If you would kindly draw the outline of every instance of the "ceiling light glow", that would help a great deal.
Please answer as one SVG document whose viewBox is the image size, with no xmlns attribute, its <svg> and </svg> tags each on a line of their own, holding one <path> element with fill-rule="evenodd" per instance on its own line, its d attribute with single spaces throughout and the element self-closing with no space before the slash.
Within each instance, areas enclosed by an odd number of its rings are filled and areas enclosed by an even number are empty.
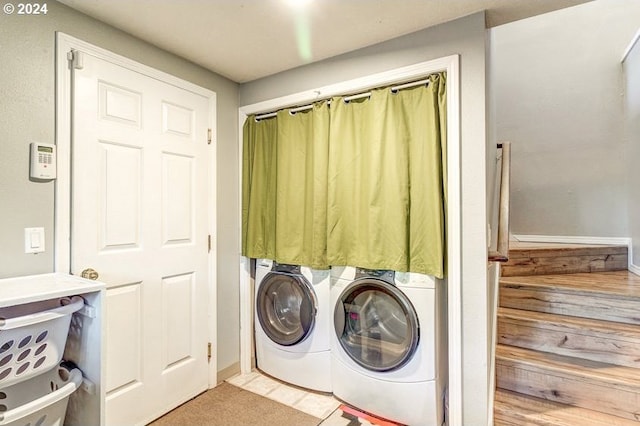
<svg viewBox="0 0 640 426">
<path fill-rule="evenodd" d="M 291 6 L 297 8 L 302 8 L 310 4 L 314 0 L 286 0 L 287 3 Z"/>
</svg>

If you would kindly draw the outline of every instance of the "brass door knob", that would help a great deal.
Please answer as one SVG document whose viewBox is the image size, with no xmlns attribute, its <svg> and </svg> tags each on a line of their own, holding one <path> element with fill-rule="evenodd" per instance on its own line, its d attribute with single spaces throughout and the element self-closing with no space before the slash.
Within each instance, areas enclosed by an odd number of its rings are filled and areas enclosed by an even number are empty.
<svg viewBox="0 0 640 426">
<path fill-rule="evenodd" d="M 91 268 L 87 268 L 81 272 L 81 276 L 84 278 L 92 280 L 96 280 L 99 276 L 98 272 L 95 270 Z"/>
</svg>

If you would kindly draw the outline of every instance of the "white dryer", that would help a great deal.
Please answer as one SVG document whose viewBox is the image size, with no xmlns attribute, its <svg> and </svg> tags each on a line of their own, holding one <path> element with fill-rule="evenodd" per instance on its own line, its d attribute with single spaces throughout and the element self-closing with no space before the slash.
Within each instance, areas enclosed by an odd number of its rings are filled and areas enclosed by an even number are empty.
<svg viewBox="0 0 640 426">
<path fill-rule="evenodd" d="M 331 273 L 331 298 L 334 309 L 334 330 L 331 335 L 332 383 L 334 396 L 359 409 L 389 420 L 410 425 L 442 425 L 444 421 L 444 400 L 447 376 L 446 313 L 446 283 L 427 275 L 386 271 L 374 271 L 351 267 L 333 267 Z"/>
<path fill-rule="evenodd" d="M 256 263 L 255 284 L 255 329 L 256 363 L 258 368 L 267 374 L 291 384 L 318 391 L 331 392 L 330 357 L 330 336 L 332 320 L 332 305 L 330 305 L 330 270 L 316 270 L 303 266 L 279 264 L 270 260 L 258 259 Z"/>
</svg>

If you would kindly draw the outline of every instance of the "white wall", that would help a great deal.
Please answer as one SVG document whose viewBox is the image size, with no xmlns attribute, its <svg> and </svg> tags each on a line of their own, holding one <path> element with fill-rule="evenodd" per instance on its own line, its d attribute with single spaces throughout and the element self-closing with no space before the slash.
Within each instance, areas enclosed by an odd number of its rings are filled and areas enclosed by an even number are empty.
<svg viewBox="0 0 640 426">
<path fill-rule="evenodd" d="M 628 215 L 630 235 L 633 242 L 633 257 L 632 262 L 636 269 L 636 273 L 640 272 L 640 168 L 637 163 L 640 159 L 640 41 L 635 38 L 635 43 L 625 58 L 623 65 L 625 80 L 625 110 L 627 146 L 627 175 Z M 638 35 L 640 36 L 640 29 Z"/>
<path fill-rule="evenodd" d="M 238 244 L 238 190 L 237 128 L 238 88 L 237 84 L 178 57 L 161 50 L 56 2 L 48 2 L 48 14 L 37 16 L 2 15 L 0 27 L 0 61 L 2 65 L 0 105 L 0 198 L 0 278 L 49 272 L 53 271 L 53 250 L 54 190 L 53 183 L 33 183 L 28 180 L 28 157 L 29 143 L 33 141 L 54 143 L 55 134 L 55 32 L 60 31 L 217 92 L 217 128 L 218 234 L 216 238 L 218 260 L 218 371 L 239 361 Z M 24 255 L 23 227 L 45 226 L 46 232 L 46 252 L 38 255 Z"/>
<path fill-rule="evenodd" d="M 623 87 L 620 66 L 621 56 L 640 23 L 640 2 L 636 0 L 598 0 L 593 2 L 508 24 L 492 29 L 491 81 L 495 96 L 495 132 L 498 140 L 512 140 L 512 232 L 522 234 L 619 237 L 627 237 L 629 233 L 625 184 L 626 157 L 622 97 Z"/>
<path fill-rule="evenodd" d="M 462 232 L 463 238 L 462 245 L 463 273 L 462 277 L 463 367 L 463 424 L 486 424 L 488 399 L 488 329 L 487 260 L 486 237 L 486 159 L 487 154 L 486 129 L 485 63 L 486 34 L 484 12 L 467 17 L 349 53 L 241 85 L 240 90 L 240 106 L 247 105 L 416 63 L 456 54 L 461 54 L 461 132 Z"/>
</svg>

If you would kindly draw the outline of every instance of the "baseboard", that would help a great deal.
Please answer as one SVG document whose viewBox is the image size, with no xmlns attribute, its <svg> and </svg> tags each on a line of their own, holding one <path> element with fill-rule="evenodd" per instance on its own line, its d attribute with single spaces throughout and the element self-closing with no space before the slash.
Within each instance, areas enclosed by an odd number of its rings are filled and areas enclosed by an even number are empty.
<svg viewBox="0 0 640 426">
<path fill-rule="evenodd" d="M 237 362 L 217 372 L 217 378 L 218 384 L 219 384 L 228 379 L 240 373 L 240 364 L 241 363 Z"/>
<path fill-rule="evenodd" d="M 619 245 L 631 246 L 631 239 L 624 237 L 603 237 L 581 236 L 562 236 L 540 235 L 534 235 L 512 234 L 511 238 L 517 241 L 524 242 L 547 243 L 585 244 Z"/>
<path fill-rule="evenodd" d="M 630 264 L 629 267 L 629 271 L 635 274 L 640 276 L 640 266 L 634 265 L 635 264 Z"/>
</svg>

